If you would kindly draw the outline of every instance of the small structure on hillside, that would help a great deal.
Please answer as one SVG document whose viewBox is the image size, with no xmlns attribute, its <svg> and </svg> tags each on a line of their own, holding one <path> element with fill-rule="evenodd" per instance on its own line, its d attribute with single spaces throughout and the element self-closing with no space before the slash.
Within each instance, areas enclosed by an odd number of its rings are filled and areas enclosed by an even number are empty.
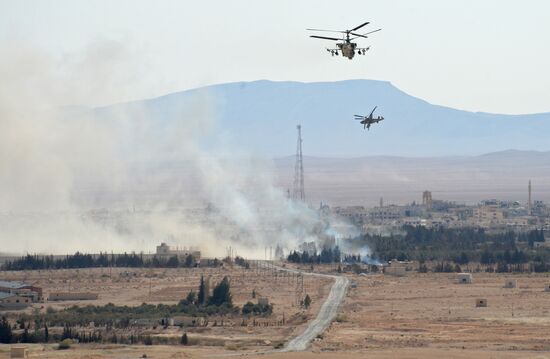
<svg viewBox="0 0 550 359">
<path fill-rule="evenodd" d="M 550 292 L 550 284 L 546 284 L 545 286 L 545 290 L 546 292 Z"/>
<path fill-rule="evenodd" d="M 137 273 L 136 272 L 124 271 L 120 273 L 120 277 L 126 278 L 137 277 Z"/>
<path fill-rule="evenodd" d="M 13 358 L 28 358 L 28 348 L 24 346 L 12 346 L 10 350 L 10 357 Z"/>
<path fill-rule="evenodd" d="M 476 301 L 476 307 L 487 307 L 487 299 L 483 298 L 477 298 Z"/>
<path fill-rule="evenodd" d="M 388 266 L 384 268 L 384 273 L 389 275 L 400 276 L 405 276 L 409 266 L 411 266 L 411 262 L 407 261 L 399 261 L 395 259 L 390 261 Z"/>
<path fill-rule="evenodd" d="M 470 284 L 473 282 L 473 278 L 471 273 L 458 273 L 457 276 L 457 280 L 458 284 Z"/>
<path fill-rule="evenodd" d="M 507 279 L 504 284 L 504 288 L 516 288 L 517 286 L 517 280 L 515 279 Z"/>
<path fill-rule="evenodd" d="M 262 306 L 268 306 L 269 304 L 269 299 L 264 297 L 260 297 L 262 298 L 258 298 L 258 304 Z"/>
<path fill-rule="evenodd" d="M 207 322 L 208 324 L 208 319 L 207 319 L 203 317 L 197 317 L 187 316 L 183 315 L 185 316 L 175 316 L 171 318 L 173 325 L 177 326 L 188 327 L 197 327 L 197 326 L 201 327 L 206 326 Z"/>
</svg>

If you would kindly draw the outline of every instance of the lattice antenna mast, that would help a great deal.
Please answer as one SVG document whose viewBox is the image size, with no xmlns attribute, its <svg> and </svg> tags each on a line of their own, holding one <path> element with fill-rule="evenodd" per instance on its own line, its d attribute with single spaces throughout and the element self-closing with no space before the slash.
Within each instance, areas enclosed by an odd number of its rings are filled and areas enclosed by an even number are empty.
<svg viewBox="0 0 550 359">
<path fill-rule="evenodd" d="M 302 146 L 301 129 L 301 125 L 297 125 L 297 130 L 298 134 L 297 143 L 296 159 L 295 168 L 294 182 L 293 193 L 293 199 L 298 200 L 305 201 L 304 176 L 303 167 Z"/>
</svg>

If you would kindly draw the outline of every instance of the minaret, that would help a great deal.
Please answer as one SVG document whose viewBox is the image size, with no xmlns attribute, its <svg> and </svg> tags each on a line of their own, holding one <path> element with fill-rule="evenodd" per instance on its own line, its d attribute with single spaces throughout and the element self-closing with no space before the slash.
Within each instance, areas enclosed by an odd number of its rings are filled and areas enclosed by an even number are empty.
<svg viewBox="0 0 550 359">
<path fill-rule="evenodd" d="M 380 208 L 382 208 L 384 203 L 383 201 L 383 197 L 380 197 L 380 202 L 379 200 Z"/>
<path fill-rule="evenodd" d="M 529 180 L 528 187 L 528 214 L 531 215 L 532 213 L 532 189 L 531 180 Z"/>
</svg>

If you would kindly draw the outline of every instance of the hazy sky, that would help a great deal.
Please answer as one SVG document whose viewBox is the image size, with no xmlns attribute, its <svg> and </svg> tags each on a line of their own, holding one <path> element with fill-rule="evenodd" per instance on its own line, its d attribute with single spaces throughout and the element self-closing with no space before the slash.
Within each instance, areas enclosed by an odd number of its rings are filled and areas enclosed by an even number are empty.
<svg viewBox="0 0 550 359">
<path fill-rule="evenodd" d="M 408 93 L 434 103 L 468 110 L 507 113 L 550 112 L 550 49 L 548 45 L 550 0 L 472 0 L 450 1 L 435 0 L 323 1 L 270 0 L 194 1 L 83 1 L 67 0 L 45 1 L 0 0 L 0 56 L 10 58 L 9 48 L 1 43 L 16 43 L 39 47 L 59 60 L 89 51 L 94 44 L 107 42 L 124 48 L 129 69 L 128 90 L 111 95 L 90 99 L 89 105 L 144 98 L 215 83 L 261 79 L 307 81 L 329 81 L 358 78 L 387 80 Z M 332 57 L 323 49 L 331 42 L 308 38 L 307 27 L 338 29 L 352 28 L 365 21 L 372 21 L 366 30 L 382 27 L 382 31 L 363 41 L 359 45 L 373 45 L 368 56 L 356 58 L 352 61 L 338 57 Z"/>
</svg>

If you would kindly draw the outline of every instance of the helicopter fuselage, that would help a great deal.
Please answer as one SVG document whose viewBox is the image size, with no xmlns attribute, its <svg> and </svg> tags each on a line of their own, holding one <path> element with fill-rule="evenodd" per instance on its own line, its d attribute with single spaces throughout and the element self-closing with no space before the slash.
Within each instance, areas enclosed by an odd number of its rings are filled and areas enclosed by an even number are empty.
<svg viewBox="0 0 550 359">
<path fill-rule="evenodd" d="M 342 42 L 344 43 L 336 43 L 337 47 L 341 50 L 343 56 L 344 56 L 351 60 L 354 56 L 357 45 L 356 43 L 346 42 Z"/>
<path fill-rule="evenodd" d="M 313 29 L 305 29 L 309 31 L 316 31 L 329 32 L 343 34 L 340 38 L 333 36 L 310 35 L 310 37 L 325 40 L 337 41 L 336 45 L 337 49 L 331 48 L 325 49 L 333 56 L 337 56 L 341 53 L 343 57 L 347 57 L 348 59 L 352 60 L 356 54 L 363 55 L 370 49 L 370 46 L 365 48 L 357 48 L 357 44 L 351 41 L 358 38 L 369 38 L 366 35 L 382 30 L 380 29 L 375 30 L 362 34 L 355 32 L 358 30 L 369 24 L 371 22 L 366 22 L 349 30 L 337 31 L 339 30 Z"/>
</svg>

